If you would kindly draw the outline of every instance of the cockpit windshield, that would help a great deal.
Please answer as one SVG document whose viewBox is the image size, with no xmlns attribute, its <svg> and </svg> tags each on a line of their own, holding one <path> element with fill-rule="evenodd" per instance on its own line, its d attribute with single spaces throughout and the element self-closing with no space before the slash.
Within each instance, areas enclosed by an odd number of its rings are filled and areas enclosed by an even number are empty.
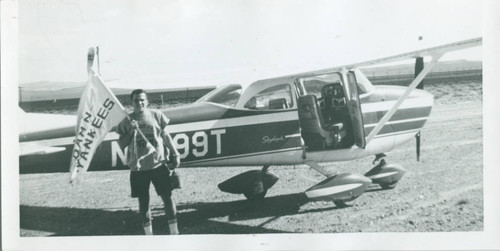
<svg viewBox="0 0 500 251">
<path fill-rule="evenodd" d="M 363 96 L 363 94 L 368 94 L 372 92 L 375 88 L 365 75 L 357 68 L 354 71 L 358 88 L 358 92 L 360 96 Z"/>
</svg>

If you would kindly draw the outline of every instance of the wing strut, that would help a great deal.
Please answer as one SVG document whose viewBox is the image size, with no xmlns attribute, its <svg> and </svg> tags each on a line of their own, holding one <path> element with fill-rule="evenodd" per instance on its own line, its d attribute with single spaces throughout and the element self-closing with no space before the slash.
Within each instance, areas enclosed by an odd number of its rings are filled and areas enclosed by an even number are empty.
<svg viewBox="0 0 500 251">
<path fill-rule="evenodd" d="M 372 140 L 375 135 L 377 135 L 386 123 L 393 115 L 395 113 L 402 103 L 432 69 L 436 64 L 443 54 L 444 53 L 436 53 L 432 55 L 432 59 L 430 63 L 426 65 L 422 71 L 418 75 L 410 84 L 403 94 L 396 102 L 392 107 L 384 116 L 377 125 L 370 133 L 367 137 L 366 141 L 366 145 Z"/>
</svg>

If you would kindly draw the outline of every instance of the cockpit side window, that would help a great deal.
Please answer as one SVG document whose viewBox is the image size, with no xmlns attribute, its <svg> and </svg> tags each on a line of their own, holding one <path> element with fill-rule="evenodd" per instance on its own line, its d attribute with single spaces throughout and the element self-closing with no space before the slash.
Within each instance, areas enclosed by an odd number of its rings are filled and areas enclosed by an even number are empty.
<svg viewBox="0 0 500 251">
<path fill-rule="evenodd" d="M 263 90 L 252 97 L 247 102 L 243 107 L 247 109 L 264 110 L 269 110 L 288 109 L 293 107 L 293 101 L 291 93 L 291 86 L 287 83 L 268 88 Z"/>
</svg>

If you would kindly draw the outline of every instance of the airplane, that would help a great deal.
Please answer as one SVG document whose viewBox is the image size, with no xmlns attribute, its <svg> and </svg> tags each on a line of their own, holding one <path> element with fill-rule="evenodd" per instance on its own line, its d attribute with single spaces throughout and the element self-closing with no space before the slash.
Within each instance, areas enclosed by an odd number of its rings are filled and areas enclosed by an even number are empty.
<svg viewBox="0 0 500 251">
<path fill-rule="evenodd" d="M 418 160 L 420 149 L 420 131 L 429 117 L 433 106 L 433 95 L 423 89 L 422 81 L 445 53 L 481 45 L 481 37 L 369 61 L 256 81 L 245 88 L 238 84 L 229 84 L 220 86 L 191 104 L 161 110 L 171 120 L 168 129 L 181 156 L 181 167 L 211 167 L 224 168 L 232 166 L 262 166 L 262 170 L 251 170 L 233 177 L 217 185 L 221 191 L 243 195 L 250 200 L 262 199 L 279 178 L 268 170 L 274 165 L 307 165 L 325 176 L 324 180 L 306 190 L 305 194 L 309 199 L 332 201 L 338 207 L 352 206 L 357 198 L 366 191 L 370 184 L 378 184 L 384 189 L 391 189 L 395 187 L 406 171 L 401 165 L 386 163 L 385 154 L 415 137 L 417 142 L 416 148 Z M 33 114 L 20 111 L 20 173 L 57 172 L 67 172 L 72 151 L 76 120 L 75 115 Z M 416 59 L 415 78 L 408 86 L 374 86 L 359 68 L 398 61 L 406 59 Z M 121 150 L 117 142 L 118 135 L 111 131 L 98 148 L 88 171 L 126 169 L 126 151 Z M 375 155 L 374 165 L 364 174 L 330 172 L 318 163 L 354 160 Z M 88 54 L 88 65 L 93 63 L 93 54 Z M 423 57 L 431 57 L 425 66 Z"/>
</svg>

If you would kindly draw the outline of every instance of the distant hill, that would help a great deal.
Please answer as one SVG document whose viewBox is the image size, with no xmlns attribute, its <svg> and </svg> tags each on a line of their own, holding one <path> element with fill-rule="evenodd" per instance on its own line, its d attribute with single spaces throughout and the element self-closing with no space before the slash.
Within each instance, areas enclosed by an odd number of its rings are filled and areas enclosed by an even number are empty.
<svg viewBox="0 0 500 251">
<path fill-rule="evenodd" d="M 438 62 L 431 72 L 425 77 L 424 82 L 427 83 L 433 83 L 452 82 L 456 80 L 482 80 L 482 61 L 475 61 L 459 60 L 457 61 L 448 61 Z M 375 85 L 398 85 L 407 86 L 414 78 L 414 64 L 406 64 L 402 65 L 367 68 L 361 69 L 370 81 Z"/>
<path fill-rule="evenodd" d="M 86 83 L 64 83 L 60 82 L 56 83 L 50 82 L 37 82 L 39 83 L 34 83 L 22 85 L 19 88 L 19 103 L 39 101 L 51 101 L 55 102 L 58 100 L 79 99 Z M 199 96 L 199 91 L 204 94 L 204 90 L 211 90 L 215 88 L 215 86 L 207 86 L 203 87 L 170 88 L 147 90 L 150 93 L 185 93 L 181 98 L 195 98 Z M 133 89 L 127 88 L 111 88 L 111 90 L 116 96 L 129 95 Z M 173 97 L 174 96 L 166 94 L 165 96 Z"/>
<path fill-rule="evenodd" d="M 75 84 L 71 87 L 55 88 L 61 84 L 51 85 L 48 89 L 43 82 L 41 86 L 31 87 L 23 86 L 19 87 L 19 106 L 24 110 L 28 112 L 46 112 L 52 110 L 60 110 L 68 112 L 74 112 L 78 105 L 80 97 L 83 91 L 84 85 L 79 86 Z M 157 89 L 151 90 L 145 89 L 148 94 L 148 98 L 151 104 L 160 105 L 173 102 L 181 101 L 185 102 L 187 101 L 191 102 L 199 98 L 214 89 L 216 86 L 208 86 L 204 87 L 185 88 L 165 89 Z M 129 96 L 133 89 L 119 88 L 111 88 L 111 90 L 125 107 L 131 104 Z"/>
<path fill-rule="evenodd" d="M 53 82 L 44 81 L 33 83 L 27 83 L 19 85 L 19 101 L 21 104 L 29 102 L 44 101 L 56 102 L 59 100 L 71 100 L 78 99 L 81 95 L 85 82 Z M 414 64 L 405 64 L 403 65 L 397 65 L 362 69 L 366 76 L 375 84 L 386 84 L 398 80 L 405 80 L 412 79 L 414 68 Z M 449 61 L 439 62 L 426 79 L 432 79 L 434 76 L 447 77 L 451 76 L 442 73 L 453 73 L 453 75 L 460 75 L 460 72 L 475 76 L 481 74 L 482 62 L 476 61 L 458 60 L 460 61 Z M 214 88 L 214 86 L 208 86 L 194 88 L 158 89 L 153 92 L 160 94 L 161 99 L 195 99 Z M 110 88 L 117 96 L 128 95 L 133 89 L 115 88 Z"/>
<path fill-rule="evenodd" d="M 368 77 L 393 76 L 409 74 L 414 74 L 414 64 L 401 64 L 403 65 L 398 65 L 378 67 L 366 68 L 362 68 L 363 73 Z M 458 60 L 454 61 L 439 61 L 430 73 L 443 72 L 457 71 L 478 70 L 482 70 L 482 61 L 477 61 Z"/>
</svg>

